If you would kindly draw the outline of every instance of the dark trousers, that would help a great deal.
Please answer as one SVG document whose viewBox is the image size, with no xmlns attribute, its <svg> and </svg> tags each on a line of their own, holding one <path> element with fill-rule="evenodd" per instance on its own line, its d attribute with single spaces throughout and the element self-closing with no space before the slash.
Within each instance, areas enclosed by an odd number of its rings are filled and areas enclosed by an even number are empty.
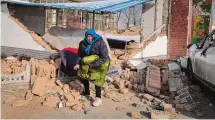
<svg viewBox="0 0 215 120">
<path fill-rule="evenodd" d="M 83 84 L 85 88 L 84 95 L 90 95 L 89 81 L 87 80 L 81 79 L 81 81 Z M 96 86 L 95 84 L 96 97 L 101 98 L 101 87 L 100 86 Z"/>
</svg>

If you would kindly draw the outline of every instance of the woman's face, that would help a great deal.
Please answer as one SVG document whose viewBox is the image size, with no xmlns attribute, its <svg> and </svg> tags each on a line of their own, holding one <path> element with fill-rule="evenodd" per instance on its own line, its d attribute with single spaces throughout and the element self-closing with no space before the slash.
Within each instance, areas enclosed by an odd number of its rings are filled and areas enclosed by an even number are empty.
<svg viewBox="0 0 215 120">
<path fill-rule="evenodd" d="M 92 41 L 93 39 L 92 35 L 88 35 L 87 38 L 87 40 Z"/>
</svg>

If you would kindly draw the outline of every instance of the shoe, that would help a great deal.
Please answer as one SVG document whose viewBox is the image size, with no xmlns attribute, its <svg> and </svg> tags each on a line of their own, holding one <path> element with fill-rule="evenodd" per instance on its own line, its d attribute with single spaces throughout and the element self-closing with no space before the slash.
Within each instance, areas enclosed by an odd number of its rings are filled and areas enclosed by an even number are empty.
<svg viewBox="0 0 215 120">
<path fill-rule="evenodd" d="M 81 99 L 82 101 L 91 100 L 91 96 L 89 95 L 84 95 L 86 96 L 82 95 L 81 94 Z"/>
<path fill-rule="evenodd" d="M 93 106 L 97 107 L 101 105 L 102 103 L 102 102 L 101 98 L 95 98 L 97 99 L 93 102 Z"/>
</svg>

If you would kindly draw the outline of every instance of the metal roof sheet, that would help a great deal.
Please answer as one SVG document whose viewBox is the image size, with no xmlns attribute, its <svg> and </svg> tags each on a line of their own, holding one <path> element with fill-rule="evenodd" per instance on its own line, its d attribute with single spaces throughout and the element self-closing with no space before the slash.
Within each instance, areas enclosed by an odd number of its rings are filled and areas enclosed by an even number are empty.
<svg viewBox="0 0 215 120">
<path fill-rule="evenodd" d="M 130 7 L 136 6 L 136 5 L 151 1 L 152 0 L 110 0 L 98 1 L 90 2 L 72 3 L 35 3 L 23 1 L 13 0 L 2 0 L 2 2 L 7 2 L 17 4 L 31 6 L 51 7 L 56 8 L 62 8 L 75 9 L 82 10 L 95 11 L 112 12 L 117 12 L 126 9 Z"/>
</svg>

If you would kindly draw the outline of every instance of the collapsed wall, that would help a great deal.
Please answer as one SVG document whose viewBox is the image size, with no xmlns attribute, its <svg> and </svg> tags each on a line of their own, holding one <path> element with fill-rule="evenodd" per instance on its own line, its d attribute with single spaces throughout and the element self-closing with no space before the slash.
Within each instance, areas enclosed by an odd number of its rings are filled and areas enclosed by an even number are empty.
<svg viewBox="0 0 215 120">
<path fill-rule="evenodd" d="M 52 52 L 53 51 L 49 45 L 44 42 L 42 38 L 33 32 L 28 30 L 23 24 L 16 19 L 9 15 L 9 10 L 8 12 L 7 4 L 1 4 L 1 18 L 3 24 L 2 25 L 2 30 L 1 35 L 2 33 L 1 40 L 1 46 L 4 46 L 18 48 L 28 49 L 42 51 L 48 51 Z"/>
</svg>

